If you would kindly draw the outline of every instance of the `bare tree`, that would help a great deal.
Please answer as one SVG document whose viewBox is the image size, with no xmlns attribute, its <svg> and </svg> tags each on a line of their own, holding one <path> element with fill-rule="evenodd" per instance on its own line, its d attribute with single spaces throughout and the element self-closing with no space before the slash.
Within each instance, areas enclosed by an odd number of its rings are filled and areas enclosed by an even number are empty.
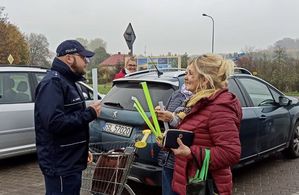
<svg viewBox="0 0 299 195">
<path fill-rule="evenodd" d="M 0 6 L 0 22 L 6 23 L 8 20 L 8 18 L 7 14 L 4 13 L 5 7 Z"/>
<path fill-rule="evenodd" d="M 83 38 L 76 38 L 77 42 L 78 41 L 85 47 L 92 51 L 94 51 L 99 48 L 103 48 L 106 49 L 106 47 L 107 43 L 102 39 L 101 38 L 97 38 L 90 40 Z"/>
<path fill-rule="evenodd" d="M 97 49 L 102 47 L 102 48 L 106 49 L 106 45 L 107 45 L 105 41 L 100 38 L 95 38 L 97 39 L 94 39 L 90 41 L 89 42 L 87 46 L 90 50 L 95 51 Z"/>
<path fill-rule="evenodd" d="M 48 50 L 49 44 L 46 37 L 42 34 L 38 34 L 32 33 L 30 35 L 26 37 L 27 41 L 29 45 L 30 60 L 30 64 L 35 65 L 39 65 L 45 67 L 49 67 L 50 65 L 49 59 L 51 57 L 49 49 Z"/>
<path fill-rule="evenodd" d="M 80 42 L 84 47 L 87 47 L 88 46 L 88 42 L 89 42 L 87 39 L 83 38 L 77 38 L 76 40 Z"/>
</svg>

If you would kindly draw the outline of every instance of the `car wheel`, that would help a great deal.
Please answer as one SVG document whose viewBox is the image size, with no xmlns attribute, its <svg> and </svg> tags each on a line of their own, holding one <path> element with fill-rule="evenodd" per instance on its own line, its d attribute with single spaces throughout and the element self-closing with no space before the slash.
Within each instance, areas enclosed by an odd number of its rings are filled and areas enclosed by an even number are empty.
<svg viewBox="0 0 299 195">
<path fill-rule="evenodd" d="M 292 138 L 290 141 L 290 145 L 289 146 L 284 153 L 285 153 L 286 157 L 291 158 L 298 158 L 299 156 L 299 122 L 296 122 L 295 126 L 294 127 Z"/>
</svg>

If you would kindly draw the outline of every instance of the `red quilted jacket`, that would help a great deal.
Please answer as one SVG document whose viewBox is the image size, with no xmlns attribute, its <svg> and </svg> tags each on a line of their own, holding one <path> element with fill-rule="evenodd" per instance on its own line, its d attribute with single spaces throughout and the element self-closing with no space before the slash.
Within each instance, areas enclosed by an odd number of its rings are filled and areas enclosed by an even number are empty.
<svg viewBox="0 0 299 195">
<path fill-rule="evenodd" d="M 125 77 L 126 73 L 125 74 L 125 70 L 126 69 L 122 68 L 119 73 L 115 74 L 114 80 L 115 79 L 121 78 Z"/>
<path fill-rule="evenodd" d="M 182 121 L 179 128 L 181 129 L 193 131 L 195 135 L 191 149 L 192 153 L 196 156 L 199 161 L 204 158 L 204 148 L 210 148 L 211 152 L 211 156 L 209 170 L 213 178 L 219 193 L 227 195 L 232 194 L 232 175 L 230 167 L 238 162 L 240 158 L 241 149 L 239 135 L 240 123 L 242 116 L 242 112 L 240 104 L 236 96 L 224 89 L 219 91 L 211 97 L 201 99 L 191 110 L 191 111 Z M 187 157 L 182 157 L 176 156 L 175 163 L 174 174 L 172 184 L 173 190 L 182 195 L 186 194 L 186 185 L 187 179 L 191 176 L 193 177 L 197 168 L 191 154 Z M 202 157 L 200 157 L 200 148 L 202 148 Z"/>
</svg>

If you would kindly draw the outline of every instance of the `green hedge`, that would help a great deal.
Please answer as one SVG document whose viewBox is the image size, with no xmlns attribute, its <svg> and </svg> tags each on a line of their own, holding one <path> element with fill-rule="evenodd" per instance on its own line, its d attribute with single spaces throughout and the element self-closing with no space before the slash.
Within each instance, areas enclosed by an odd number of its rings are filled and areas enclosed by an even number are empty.
<svg viewBox="0 0 299 195">
<path fill-rule="evenodd" d="M 105 83 L 107 84 L 102 84 L 98 85 L 98 89 L 99 93 L 103 94 L 107 94 L 110 90 L 112 87 L 112 83 Z"/>
</svg>

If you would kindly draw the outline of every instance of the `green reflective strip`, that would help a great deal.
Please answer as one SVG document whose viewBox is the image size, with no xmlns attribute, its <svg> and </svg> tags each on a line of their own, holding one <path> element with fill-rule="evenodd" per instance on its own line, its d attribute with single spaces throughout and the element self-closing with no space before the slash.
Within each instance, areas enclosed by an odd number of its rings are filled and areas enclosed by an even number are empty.
<svg viewBox="0 0 299 195">
<path fill-rule="evenodd" d="M 142 110 L 140 110 L 140 109 L 135 103 L 134 106 L 137 110 L 143 119 L 151 130 L 154 135 L 157 136 L 157 135 L 153 126 L 144 112 L 144 114 L 142 114 Z"/>
<path fill-rule="evenodd" d="M 148 106 L 149 109 L 151 114 L 152 119 L 154 123 L 155 129 L 158 136 L 162 135 L 161 134 L 161 132 L 159 124 L 157 118 L 153 105 L 149 90 L 148 91 L 147 83 L 145 82 L 141 82 L 141 83 L 144 93 Z"/>
<path fill-rule="evenodd" d="M 157 134 L 154 127 L 153 126 L 147 116 L 140 103 L 137 98 L 133 97 L 132 98 L 134 102 L 135 102 L 133 106 L 134 106 L 143 119 L 151 130 L 154 135 L 157 136 Z"/>
</svg>

